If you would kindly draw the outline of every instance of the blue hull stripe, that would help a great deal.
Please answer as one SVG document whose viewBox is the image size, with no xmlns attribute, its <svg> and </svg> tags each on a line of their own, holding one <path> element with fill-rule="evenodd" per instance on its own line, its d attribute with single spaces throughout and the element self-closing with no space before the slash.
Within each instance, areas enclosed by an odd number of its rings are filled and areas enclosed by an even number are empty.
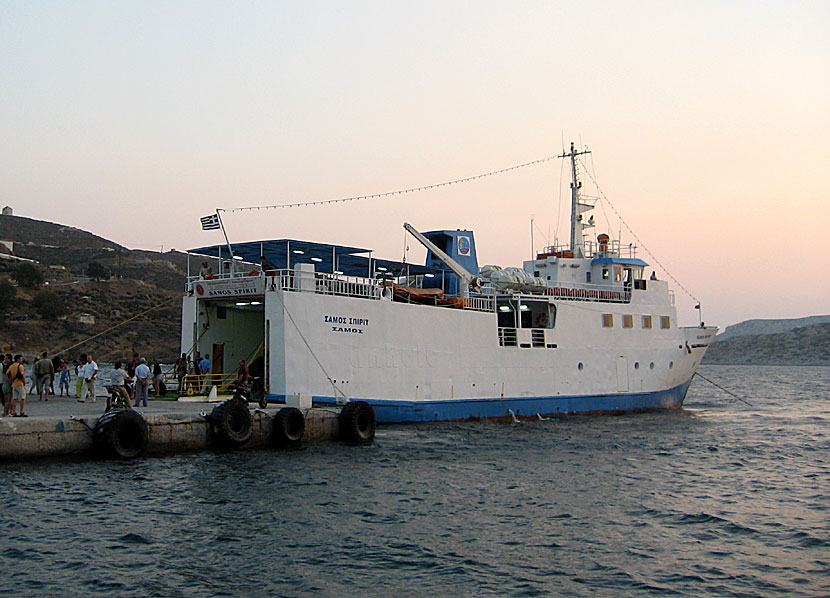
<svg viewBox="0 0 830 598">
<path fill-rule="evenodd" d="M 680 408 L 690 384 L 690 380 L 671 389 L 650 392 L 573 396 L 492 398 L 484 399 L 458 399 L 419 401 L 409 401 L 374 399 L 364 399 L 373 406 L 378 422 L 384 423 L 494 419 L 511 419 L 513 415 L 525 419 L 536 419 L 538 415 L 544 416 L 573 413 L 614 413 L 662 408 Z M 316 404 L 335 404 L 335 397 L 315 396 L 311 399 Z M 284 395 L 268 395 L 268 401 L 284 402 Z"/>
</svg>

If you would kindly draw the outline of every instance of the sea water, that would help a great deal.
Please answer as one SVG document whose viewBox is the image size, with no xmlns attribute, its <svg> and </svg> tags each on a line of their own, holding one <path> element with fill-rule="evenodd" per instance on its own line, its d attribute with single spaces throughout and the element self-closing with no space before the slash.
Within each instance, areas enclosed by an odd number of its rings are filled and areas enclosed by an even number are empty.
<svg viewBox="0 0 830 598">
<path fill-rule="evenodd" d="M 266 450 L 195 454 L 121 462 L 79 460 L 0 464 L 0 595 L 7 596 L 655 596 L 821 596 L 830 592 L 830 367 L 707 366 L 700 373 L 750 402 L 749 406 L 696 377 L 683 410 L 596 417 L 566 417 L 526 423 L 442 423 L 380 427 L 373 446 L 359 447 L 320 442 L 295 453 Z"/>
</svg>

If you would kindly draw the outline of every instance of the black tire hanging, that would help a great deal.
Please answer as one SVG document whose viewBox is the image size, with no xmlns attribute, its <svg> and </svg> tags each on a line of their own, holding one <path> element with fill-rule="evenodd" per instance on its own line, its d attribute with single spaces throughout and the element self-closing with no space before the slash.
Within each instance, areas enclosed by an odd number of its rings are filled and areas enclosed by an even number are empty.
<svg viewBox="0 0 830 598">
<path fill-rule="evenodd" d="M 362 401 L 350 402 L 342 409 L 339 417 L 340 437 L 343 441 L 354 444 L 369 444 L 373 442 L 375 434 L 376 422 L 376 418 L 374 410 L 369 403 Z"/>
<path fill-rule="evenodd" d="M 96 454 L 103 457 L 128 460 L 140 456 L 147 448 L 149 433 L 147 423 L 138 412 L 128 409 L 119 409 L 108 412 L 99 419 L 94 428 L 94 447 Z"/>
<path fill-rule="evenodd" d="M 233 398 L 219 403 L 213 410 L 210 417 L 212 430 L 222 443 L 232 446 L 239 446 L 247 442 L 251 437 L 253 432 L 251 415 L 245 399 Z"/>
<path fill-rule="evenodd" d="M 305 433 L 305 418 L 302 411 L 294 407 L 286 407 L 279 410 L 279 411 L 273 419 L 272 428 L 272 442 L 277 448 L 296 449 L 302 446 L 303 437 Z"/>
</svg>

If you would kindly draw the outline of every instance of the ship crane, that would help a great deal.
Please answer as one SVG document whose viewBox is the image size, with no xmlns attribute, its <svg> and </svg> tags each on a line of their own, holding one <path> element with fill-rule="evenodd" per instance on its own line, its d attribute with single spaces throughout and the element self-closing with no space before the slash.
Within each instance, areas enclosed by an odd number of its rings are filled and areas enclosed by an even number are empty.
<svg viewBox="0 0 830 598">
<path fill-rule="evenodd" d="M 439 259 L 454 273 L 462 280 L 460 285 L 462 297 L 466 298 L 469 297 L 469 290 L 470 286 L 477 285 L 478 279 L 456 261 L 408 223 L 404 223 L 402 226 Z"/>
</svg>

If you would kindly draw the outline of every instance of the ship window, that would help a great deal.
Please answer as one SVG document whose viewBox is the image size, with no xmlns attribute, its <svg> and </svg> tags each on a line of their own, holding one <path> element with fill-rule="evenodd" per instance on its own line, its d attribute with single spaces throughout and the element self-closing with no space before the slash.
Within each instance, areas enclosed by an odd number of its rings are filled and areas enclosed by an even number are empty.
<svg viewBox="0 0 830 598">
<path fill-rule="evenodd" d="M 218 307 L 217 305 L 217 318 L 220 319 L 226 319 L 226 312 L 227 308 L 224 306 L 219 305 Z"/>
<path fill-rule="evenodd" d="M 642 328 L 647 329 L 651 329 L 652 327 L 652 317 L 649 315 L 646 315 L 642 316 Z"/>
<path fill-rule="evenodd" d="M 609 271 L 607 267 L 603 267 L 602 270 L 602 278 L 603 280 L 607 280 L 609 277 Z"/>
<path fill-rule="evenodd" d="M 592 281 L 592 274 L 589 270 L 587 273 L 586 271 L 586 282 L 590 284 Z"/>
<path fill-rule="evenodd" d="M 614 281 L 617 282 L 621 282 L 622 278 L 622 267 L 618 265 L 614 265 Z"/>
<path fill-rule="evenodd" d="M 626 328 L 633 328 L 633 316 L 629 314 L 625 314 L 627 315 L 623 315 L 623 327 Z"/>
<path fill-rule="evenodd" d="M 670 327 L 670 317 L 668 316 L 661 316 L 661 329 L 669 329 Z"/>
<path fill-rule="evenodd" d="M 602 314 L 602 323 L 603 327 L 609 328 L 613 327 L 613 314 Z"/>
<path fill-rule="evenodd" d="M 513 302 L 506 300 L 497 300 L 497 319 L 498 327 L 503 328 L 516 328 L 516 323 L 515 308 Z"/>
<path fill-rule="evenodd" d="M 523 300 L 520 305 L 518 310 L 521 328 L 553 328 L 555 324 L 555 318 L 556 314 L 555 307 L 546 301 Z"/>
</svg>

